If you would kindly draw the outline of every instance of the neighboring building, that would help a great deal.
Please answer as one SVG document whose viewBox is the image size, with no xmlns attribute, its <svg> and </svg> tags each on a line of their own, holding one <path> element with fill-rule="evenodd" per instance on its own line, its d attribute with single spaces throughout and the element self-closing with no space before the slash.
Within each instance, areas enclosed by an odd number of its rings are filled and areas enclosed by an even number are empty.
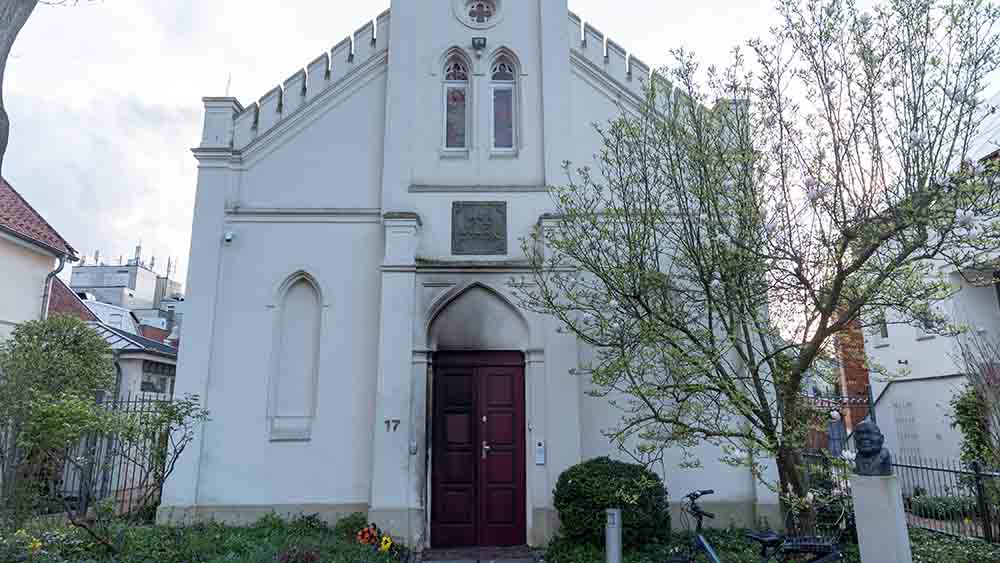
<svg viewBox="0 0 1000 563">
<path fill-rule="evenodd" d="M 3 272 L 0 276 L 0 339 L 7 337 L 12 331 L 15 325 L 26 321 L 41 319 L 47 309 L 49 281 L 64 267 L 65 263 L 77 260 L 76 252 L 42 216 L 5 180 L 0 177 L 0 263 Z"/>
<path fill-rule="evenodd" d="M 125 265 L 107 265 L 103 264 L 75 266 L 73 269 L 69 286 L 78 293 L 82 292 L 94 295 L 98 301 L 129 309 L 153 309 L 157 293 L 158 279 L 157 274 L 144 265 L 132 259 Z"/>
<path fill-rule="evenodd" d="M 99 314 L 113 310 L 126 311 L 120 308 L 109 309 L 109 305 L 90 300 L 83 300 L 61 280 L 56 277 L 49 302 L 49 314 L 67 314 L 75 316 L 86 322 L 101 336 L 113 351 L 116 371 L 116 395 L 119 399 L 138 398 L 165 398 L 172 397 L 175 384 L 177 350 L 156 340 L 109 325 Z"/>
<path fill-rule="evenodd" d="M 571 372 L 589 352 L 576 338 L 557 332 L 557 322 L 521 308 L 511 294 L 510 279 L 528 274 L 521 239 L 558 224 L 548 186 L 566 181 L 562 163 L 590 164 L 601 143 L 592 125 L 640 105 L 650 69 L 569 11 L 566 0 L 393 0 L 391 9 L 246 108 L 233 98 L 206 98 L 203 136 L 194 153 L 199 165 L 178 392 L 199 394 L 213 415 L 180 461 L 164 492 L 159 520 L 250 522 L 269 512 L 319 514 L 330 519 L 358 511 L 413 546 L 543 544 L 559 527 L 551 493 L 561 472 L 584 459 L 619 453 L 602 431 L 619 422 L 622 413 L 606 400 L 586 395 L 586 381 Z M 755 481 L 750 471 L 717 462 L 721 451 L 706 444 L 695 450 L 705 467 L 690 468 L 682 451 L 669 450 L 661 469 L 675 507 L 688 490 L 714 488 L 716 494 L 703 500 L 719 527 L 781 522 L 777 496 Z"/>
<path fill-rule="evenodd" d="M 884 389 L 877 400 L 876 409 L 879 426 L 886 438 L 886 446 L 900 459 L 959 460 L 961 452 L 962 433 L 953 424 L 952 399 L 966 388 L 967 378 L 962 374 L 949 374 L 931 377 L 910 377 L 892 380 Z"/>
<path fill-rule="evenodd" d="M 117 372 L 116 388 L 119 399 L 150 397 L 164 398 L 173 396 L 175 387 L 176 377 L 177 350 L 162 343 L 100 323 L 90 323 L 97 333 L 104 338 L 114 352 Z"/>
<path fill-rule="evenodd" d="M 61 279 L 56 277 L 52 284 L 48 307 L 48 313 L 50 316 L 54 314 L 65 314 L 72 315 L 85 322 L 99 322 L 100 319 L 72 289 Z"/>
<path fill-rule="evenodd" d="M 113 305 L 92 299 L 88 294 L 87 298 L 82 300 L 85 306 L 96 315 L 101 323 L 128 333 L 138 335 L 140 334 L 140 325 L 138 319 L 129 309 Z"/>
<path fill-rule="evenodd" d="M 136 334 L 140 333 L 145 325 L 149 327 L 148 332 L 157 340 L 158 329 L 165 330 L 167 335 L 180 327 L 183 314 L 181 310 L 184 299 L 183 289 L 180 283 L 172 279 L 174 263 L 168 261 L 166 275 L 159 275 L 155 270 L 155 261 L 145 262 L 141 257 L 142 245 L 136 247 L 135 256 L 123 265 L 109 265 L 101 262 L 99 253 L 95 253 L 92 265 L 83 264 L 73 268 L 70 285 L 76 293 L 87 296 L 87 301 L 95 301 L 120 309 L 130 311 L 136 320 L 136 327 L 127 326 L 112 320 L 104 322 Z"/>
</svg>

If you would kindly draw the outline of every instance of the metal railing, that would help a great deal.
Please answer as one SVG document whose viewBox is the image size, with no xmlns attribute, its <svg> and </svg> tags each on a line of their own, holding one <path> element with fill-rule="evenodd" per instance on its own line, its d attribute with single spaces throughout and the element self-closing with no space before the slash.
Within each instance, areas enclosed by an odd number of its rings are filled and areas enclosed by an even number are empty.
<svg viewBox="0 0 1000 563">
<path fill-rule="evenodd" d="M 981 539 L 993 543 L 1000 543 L 1000 471 L 986 467 L 980 463 L 966 463 L 955 460 L 938 460 L 923 458 L 901 457 L 894 460 L 894 472 L 898 477 L 909 526 L 961 537 Z M 803 469 L 807 485 L 811 489 L 850 491 L 851 468 L 849 463 L 837 463 L 824 453 L 810 453 L 803 454 Z"/>
<path fill-rule="evenodd" d="M 956 461 L 903 457 L 896 460 L 894 465 L 900 484 L 910 526 L 941 532 L 957 536 L 976 538 L 1000 544 L 1000 472 L 986 467 L 976 461 L 968 464 Z"/>
<path fill-rule="evenodd" d="M 29 454 L 24 469 L 16 472 L 16 482 L 10 490 L 26 488 L 34 493 L 31 508 L 32 516 L 39 517 L 63 514 L 70 510 L 79 514 L 85 514 L 99 503 L 104 503 L 118 515 L 138 516 L 139 510 L 155 508 L 160 500 L 162 479 L 155 478 L 163 470 L 167 452 L 166 434 L 159 428 L 154 428 L 158 411 L 165 402 L 161 395 L 143 393 L 139 395 L 99 400 L 97 406 L 118 416 L 131 417 L 138 429 L 126 439 L 121 435 L 96 433 L 87 435 L 77 443 L 61 459 L 66 460 L 59 464 Z M 6 504 L 12 499 L 0 499 L 0 512 L 13 507 Z"/>
</svg>

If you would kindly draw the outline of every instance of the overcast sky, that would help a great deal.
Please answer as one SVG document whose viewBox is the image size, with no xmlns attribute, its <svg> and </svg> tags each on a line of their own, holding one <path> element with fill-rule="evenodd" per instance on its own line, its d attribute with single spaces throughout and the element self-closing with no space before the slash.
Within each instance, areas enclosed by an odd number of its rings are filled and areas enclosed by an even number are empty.
<svg viewBox="0 0 1000 563">
<path fill-rule="evenodd" d="M 141 238 L 145 257 L 156 255 L 159 270 L 169 255 L 180 258 L 180 280 L 185 282 L 197 164 L 189 151 L 200 139 L 202 97 L 224 95 L 228 76 L 232 76 L 231 94 L 247 105 L 389 6 L 389 0 L 100 0 L 75 7 L 38 6 L 16 42 L 6 76 L 6 101 L 12 124 L 10 147 L 4 163 L 4 175 L 80 252 L 91 256 L 97 248 L 107 260 L 129 255 Z M 774 20 L 771 0 L 570 0 L 571 9 L 652 66 L 668 62 L 669 50 L 681 46 L 694 50 L 705 62 L 724 63 L 732 46 L 765 33 Z"/>
</svg>

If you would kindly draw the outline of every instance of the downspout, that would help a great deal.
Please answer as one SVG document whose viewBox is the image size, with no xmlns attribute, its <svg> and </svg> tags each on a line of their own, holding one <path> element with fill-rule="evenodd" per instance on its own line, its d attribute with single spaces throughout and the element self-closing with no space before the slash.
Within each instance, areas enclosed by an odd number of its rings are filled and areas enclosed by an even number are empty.
<svg viewBox="0 0 1000 563">
<path fill-rule="evenodd" d="M 43 292 L 40 319 L 43 321 L 47 319 L 48 315 L 48 307 L 52 280 L 64 269 L 66 261 L 66 255 L 58 255 L 58 265 L 55 270 L 51 271 L 46 278 Z"/>
</svg>

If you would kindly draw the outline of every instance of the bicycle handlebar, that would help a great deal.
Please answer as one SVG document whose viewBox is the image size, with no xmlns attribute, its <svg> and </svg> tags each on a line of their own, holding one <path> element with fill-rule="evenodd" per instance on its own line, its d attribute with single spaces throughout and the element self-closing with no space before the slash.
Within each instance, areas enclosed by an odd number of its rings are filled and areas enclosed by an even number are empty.
<svg viewBox="0 0 1000 563">
<path fill-rule="evenodd" d="M 690 493 L 684 497 L 694 501 L 703 496 L 706 496 L 714 494 L 714 490 L 709 489 L 697 491 Z"/>
</svg>

